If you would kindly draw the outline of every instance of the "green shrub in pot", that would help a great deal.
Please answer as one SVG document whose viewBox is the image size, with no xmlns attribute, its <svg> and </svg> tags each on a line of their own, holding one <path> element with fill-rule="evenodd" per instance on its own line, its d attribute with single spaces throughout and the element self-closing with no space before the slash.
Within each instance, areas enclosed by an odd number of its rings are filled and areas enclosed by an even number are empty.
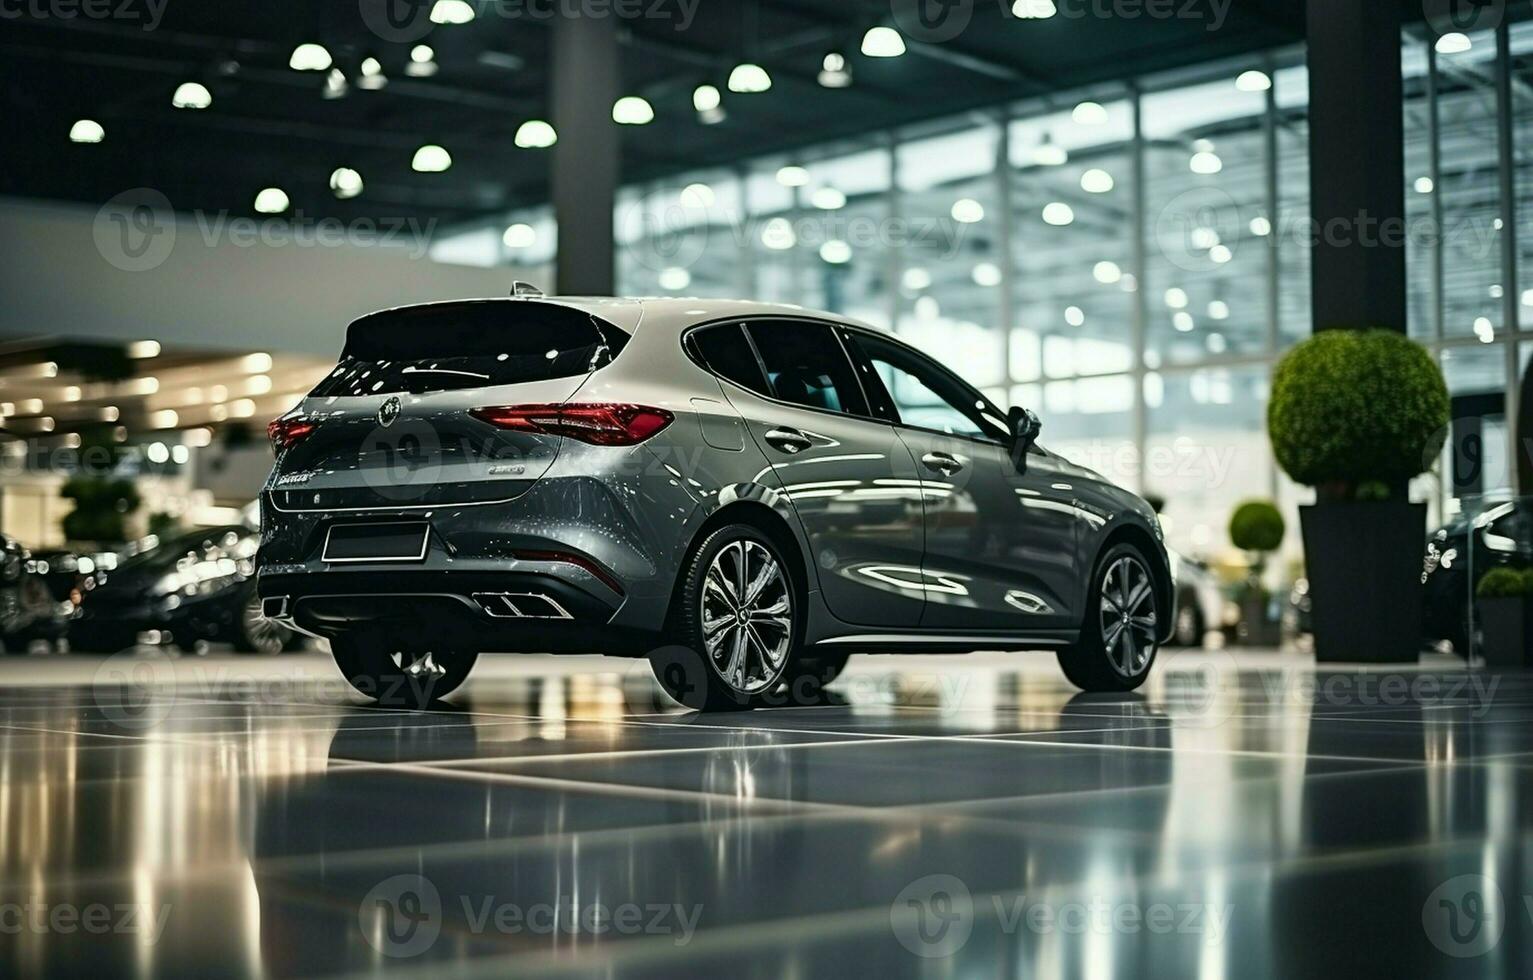
<svg viewBox="0 0 1533 980">
<path fill-rule="evenodd" d="M 1520 598 L 1528 595 L 1530 582 L 1528 573 L 1507 567 L 1490 569 L 1479 581 L 1476 588 L 1477 597 L 1483 599 L 1512 598 Z"/>
<path fill-rule="evenodd" d="M 1482 639 L 1481 651 L 1489 665 L 1500 667 L 1521 667 L 1533 662 L 1533 638 L 1530 634 L 1533 618 L 1530 614 L 1530 603 L 1533 599 L 1533 569 L 1520 570 L 1507 567 L 1498 567 L 1487 571 L 1476 584 L 1476 619 Z"/>
<path fill-rule="evenodd" d="M 1401 662 L 1415 659 L 1422 646 L 1421 607 L 1419 575 L 1425 528 L 1425 506 L 1409 504 L 1405 492 L 1410 480 L 1433 466 L 1444 445 L 1451 408 L 1442 373 L 1426 349 L 1396 331 L 1377 329 L 1323 331 L 1296 346 L 1276 367 L 1268 410 L 1268 432 L 1277 461 L 1294 481 L 1315 488 L 1317 504 L 1301 509 L 1317 659 L 1326 662 Z"/>
</svg>

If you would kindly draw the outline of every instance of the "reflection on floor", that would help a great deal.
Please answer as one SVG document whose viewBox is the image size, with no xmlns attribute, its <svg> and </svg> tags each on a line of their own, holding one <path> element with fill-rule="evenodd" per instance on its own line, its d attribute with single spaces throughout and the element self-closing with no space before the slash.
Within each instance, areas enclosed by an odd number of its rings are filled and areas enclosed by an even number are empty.
<svg viewBox="0 0 1533 980">
<path fill-rule="evenodd" d="M 1533 675 L 1469 673 L 1444 662 L 1388 672 L 1319 671 L 1301 658 L 1226 652 L 1166 655 L 1142 697 L 1074 696 L 1048 657 L 864 658 L 817 705 L 713 716 L 680 713 L 657 692 L 645 664 L 603 659 L 489 658 L 451 704 L 423 714 L 378 710 L 353 699 L 322 654 L 274 658 L 49 657 L 5 661 L 0 728 L 0 975 L 289 975 L 400 972 L 436 975 L 791 976 L 1100 976 L 1529 975 L 1533 900 Z"/>
</svg>

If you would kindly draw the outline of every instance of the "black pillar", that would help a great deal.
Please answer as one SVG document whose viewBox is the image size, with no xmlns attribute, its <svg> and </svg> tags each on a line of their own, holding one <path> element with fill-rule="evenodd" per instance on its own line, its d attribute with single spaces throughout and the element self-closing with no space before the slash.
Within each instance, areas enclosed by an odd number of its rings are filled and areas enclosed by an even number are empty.
<svg viewBox="0 0 1533 980">
<path fill-rule="evenodd" d="M 556 291 L 562 294 L 610 295 L 615 291 L 614 209 L 620 166 L 619 130 L 611 115 L 614 102 L 619 98 L 620 70 L 615 17 L 561 16 L 554 20 L 552 59 L 552 111 L 558 136 L 552 155 L 551 187 L 558 232 Z"/>
<path fill-rule="evenodd" d="M 1377 327 L 1406 331 L 1405 177 L 1404 172 L 1400 5 L 1392 0 L 1307 0 L 1308 40 L 1311 208 L 1317 237 L 1312 259 L 1314 329 Z"/>
</svg>

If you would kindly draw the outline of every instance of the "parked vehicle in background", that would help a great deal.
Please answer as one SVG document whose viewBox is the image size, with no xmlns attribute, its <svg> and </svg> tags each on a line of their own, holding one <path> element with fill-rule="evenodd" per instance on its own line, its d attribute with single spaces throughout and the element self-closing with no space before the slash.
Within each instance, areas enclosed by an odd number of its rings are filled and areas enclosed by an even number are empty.
<svg viewBox="0 0 1533 980">
<path fill-rule="evenodd" d="M 1168 644 L 1180 647 L 1203 647 L 1208 631 L 1222 629 L 1227 601 L 1218 578 L 1204 562 L 1183 555 L 1173 549 L 1167 549 L 1172 561 L 1177 588 L 1177 612 L 1174 630 Z"/>
<path fill-rule="evenodd" d="M 1423 638 L 1429 645 L 1448 640 L 1455 653 L 1465 656 L 1478 647 L 1478 637 L 1471 637 L 1471 611 L 1475 584 L 1489 570 L 1500 567 L 1523 569 L 1533 567 L 1533 501 L 1521 499 L 1497 504 L 1475 514 L 1462 514 L 1428 537 L 1423 566 Z"/>
<path fill-rule="evenodd" d="M 1005 412 L 945 366 L 884 332 L 794 307 L 708 300 L 598 300 L 548 297 L 438 303 L 385 311 L 352 323 L 338 368 L 270 430 L 278 461 L 264 490 L 260 590 L 271 616 L 330 640 L 339 666 L 357 688 L 378 698 L 437 697 L 459 686 L 481 652 L 579 651 L 650 657 L 658 681 L 691 708 L 759 704 L 786 688 L 824 684 L 857 652 L 1053 650 L 1068 680 L 1089 691 L 1124 692 L 1142 685 L 1175 621 L 1175 595 L 1158 519 L 1144 500 L 1039 445 L 1040 419 L 1019 407 Z"/>
<path fill-rule="evenodd" d="M 71 647 L 82 652 L 115 652 L 137 643 L 141 634 L 151 633 L 186 650 L 195 650 L 200 642 L 228 642 L 241 652 L 278 653 L 297 644 L 293 631 L 260 615 L 260 604 L 255 592 L 254 561 L 259 539 L 257 533 L 245 526 L 232 525 L 192 531 L 150 544 L 126 559 L 83 597 L 80 616 L 69 628 Z"/>
<path fill-rule="evenodd" d="M 40 640 L 55 644 L 63 636 L 67 625 L 67 616 L 62 605 L 54 599 L 46 582 L 28 567 L 32 557 L 27 549 L 13 538 L 0 534 L 0 651 L 12 654 L 26 654 L 33 643 Z"/>
</svg>

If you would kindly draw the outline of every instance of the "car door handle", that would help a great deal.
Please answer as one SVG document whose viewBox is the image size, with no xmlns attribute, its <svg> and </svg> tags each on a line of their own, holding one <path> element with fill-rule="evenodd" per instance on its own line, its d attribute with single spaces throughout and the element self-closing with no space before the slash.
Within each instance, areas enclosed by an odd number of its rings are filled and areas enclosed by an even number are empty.
<svg viewBox="0 0 1533 980">
<path fill-rule="evenodd" d="M 950 476 L 964 469 L 964 463 L 959 459 L 951 454 L 939 452 L 932 452 L 923 456 L 921 461 L 927 468 L 941 473 L 946 476 Z"/>
<path fill-rule="evenodd" d="M 764 439 L 773 447 L 785 453 L 792 455 L 805 451 L 812 447 L 813 441 L 802 431 L 788 427 L 774 428 L 765 433 Z"/>
</svg>

